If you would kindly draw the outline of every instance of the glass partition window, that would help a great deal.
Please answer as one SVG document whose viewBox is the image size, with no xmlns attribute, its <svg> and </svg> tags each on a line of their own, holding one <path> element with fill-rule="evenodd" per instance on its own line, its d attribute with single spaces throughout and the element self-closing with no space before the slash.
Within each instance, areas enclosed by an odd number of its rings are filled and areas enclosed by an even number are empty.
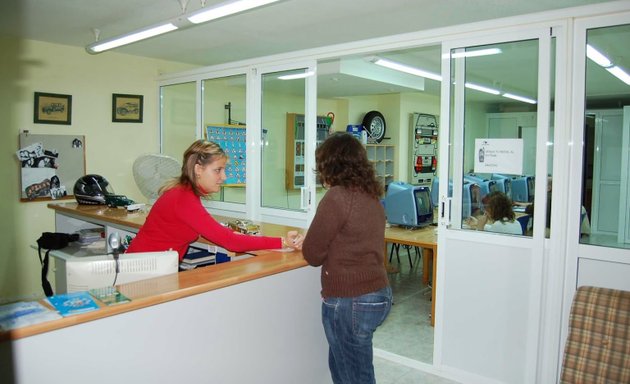
<svg viewBox="0 0 630 384">
<path fill-rule="evenodd" d="M 579 234 L 581 243 L 619 248 L 630 248 L 630 213 L 627 205 L 630 200 L 630 157 L 628 151 L 630 145 L 630 47 L 627 43 L 630 38 L 630 25 L 621 25 L 587 30 L 586 38 L 585 77 L 585 121 L 583 146 L 582 191 L 581 206 L 572 208 L 580 210 L 580 223 Z"/>
<path fill-rule="evenodd" d="M 196 121 L 196 82 L 185 83 L 162 86 L 160 89 L 161 116 L 162 154 L 170 156 L 176 159 L 181 164 L 183 153 L 197 138 Z"/>
<path fill-rule="evenodd" d="M 304 135 L 305 92 L 306 90 L 305 69 L 267 73 L 262 75 L 262 111 L 261 122 L 262 126 L 261 197 L 261 206 L 266 207 L 303 211 L 301 207 L 301 191 L 307 171 L 304 167 L 305 154 Z"/>
<path fill-rule="evenodd" d="M 460 212 L 451 212 L 452 226 L 461 229 L 476 229 L 510 234 L 532 236 L 533 206 L 535 198 L 538 101 L 538 67 L 539 45 L 537 40 L 520 41 L 459 49 L 451 51 L 451 94 L 454 102 L 464 108 L 461 112 L 455 107 L 451 128 L 451 140 L 463 153 L 461 171 L 463 176 L 461 181 L 462 195 L 461 201 L 454 205 Z M 453 182 L 452 176 L 459 167 L 450 170 L 449 194 L 452 195 Z M 463 124 L 463 134 L 456 136 L 455 124 Z"/>
<path fill-rule="evenodd" d="M 246 163 L 247 159 L 246 152 L 247 148 L 246 133 L 246 78 L 245 74 L 206 80 L 202 80 L 203 138 L 218 143 L 230 158 L 226 167 L 226 180 L 219 194 L 212 195 L 211 199 L 218 201 L 245 204 L 246 195 Z"/>
</svg>

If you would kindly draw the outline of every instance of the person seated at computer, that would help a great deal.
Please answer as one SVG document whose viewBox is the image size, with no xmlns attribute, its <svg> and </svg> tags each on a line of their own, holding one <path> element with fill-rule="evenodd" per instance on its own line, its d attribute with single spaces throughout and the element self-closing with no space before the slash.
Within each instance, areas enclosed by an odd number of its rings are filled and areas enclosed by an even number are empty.
<svg viewBox="0 0 630 384">
<path fill-rule="evenodd" d="M 151 209 L 144 224 L 127 249 L 126 253 L 174 250 L 178 252 L 181 261 L 185 255 L 189 245 L 201 236 L 214 244 L 234 252 L 244 252 L 263 249 L 276 249 L 289 247 L 300 250 L 304 236 L 296 231 L 288 231 L 286 237 L 255 236 L 236 233 L 216 221 L 201 203 L 201 198 L 220 191 L 221 186 L 226 179 L 225 169 L 228 158 L 226 154 L 218 144 L 204 140 L 197 140 L 184 152 L 182 171 L 180 176 L 161 188 L 159 197 Z"/>
<path fill-rule="evenodd" d="M 466 223 L 473 229 L 509 234 L 522 235 L 523 231 L 520 223 L 515 218 L 515 214 L 512 208 L 512 201 L 502 192 L 497 191 L 489 193 L 484 199 L 485 213 L 477 217 L 470 217 L 466 219 Z"/>
</svg>

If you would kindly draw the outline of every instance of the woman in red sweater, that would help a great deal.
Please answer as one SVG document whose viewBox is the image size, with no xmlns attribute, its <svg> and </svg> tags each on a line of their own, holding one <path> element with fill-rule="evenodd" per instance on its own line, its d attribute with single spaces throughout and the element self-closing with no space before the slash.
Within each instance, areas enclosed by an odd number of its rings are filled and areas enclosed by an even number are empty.
<svg viewBox="0 0 630 384">
<path fill-rule="evenodd" d="M 178 252 L 180 260 L 184 257 L 190 244 L 201 236 L 219 246 L 235 252 L 243 252 L 264 249 L 276 249 L 286 247 L 301 249 L 303 236 L 296 231 L 288 231 L 286 238 L 245 235 L 237 233 L 222 225 L 213 218 L 202 204 L 200 198 L 219 191 L 226 178 L 225 169 L 228 157 L 218 144 L 204 140 L 197 140 L 184 152 L 182 172 L 178 178 L 167 184 L 160 191 L 160 196 L 152 207 L 143 226 L 128 248 L 126 253 L 174 250 Z"/>
</svg>

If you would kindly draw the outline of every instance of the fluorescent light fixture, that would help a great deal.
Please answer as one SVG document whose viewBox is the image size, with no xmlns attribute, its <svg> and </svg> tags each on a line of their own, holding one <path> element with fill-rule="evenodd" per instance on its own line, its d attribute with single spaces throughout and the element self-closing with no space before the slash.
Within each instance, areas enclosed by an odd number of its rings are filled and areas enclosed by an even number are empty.
<svg viewBox="0 0 630 384">
<path fill-rule="evenodd" d="M 487 93 L 495 95 L 500 95 L 500 91 L 490 88 L 478 85 L 473 83 L 467 83 L 469 82 L 465 83 L 465 87 L 468 88 Z"/>
<path fill-rule="evenodd" d="M 503 93 L 502 96 L 508 98 L 514 99 L 515 100 L 520 101 L 531 104 L 537 104 L 537 101 L 533 99 L 528 98 L 521 96 L 516 95 L 509 93 Z"/>
<path fill-rule="evenodd" d="M 586 56 L 597 64 L 605 68 L 611 67 L 613 65 L 612 63 L 608 58 L 593 47 L 592 46 L 587 44 L 586 49 Z"/>
<path fill-rule="evenodd" d="M 391 69 L 426 78 L 432 79 L 437 81 L 441 81 L 443 79 L 440 75 L 425 71 L 421 69 L 409 66 L 399 63 L 385 59 L 379 58 L 373 58 L 372 61 L 374 64 L 385 67 Z"/>
<path fill-rule="evenodd" d="M 490 55 L 498 54 L 502 53 L 502 50 L 498 48 L 489 48 L 487 49 L 481 49 L 469 51 L 453 53 L 450 57 L 453 58 L 470 57 L 474 57 Z M 447 53 L 446 58 L 448 58 L 449 57 Z"/>
<path fill-rule="evenodd" d="M 228 2 L 220 4 L 211 8 L 202 10 L 192 15 L 187 17 L 189 21 L 195 24 L 206 22 L 227 16 L 272 3 L 279 1 L 280 0 L 241 0 L 233 2 Z"/>
<path fill-rule="evenodd" d="M 625 84 L 630 85 L 630 77 L 621 67 L 615 66 L 613 62 L 600 52 L 589 44 L 586 44 L 586 56 L 597 64 L 604 68 L 616 77 L 625 83 Z"/>
<path fill-rule="evenodd" d="M 308 71 L 306 72 L 288 75 L 279 76 L 278 79 L 283 80 L 291 80 L 309 77 L 314 75 L 316 73 L 313 71 Z"/>
<path fill-rule="evenodd" d="M 102 41 L 98 41 L 86 47 L 86 50 L 90 53 L 98 53 L 121 46 L 166 33 L 178 29 L 173 23 L 168 23 L 153 27 L 141 31 Z"/>
<path fill-rule="evenodd" d="M 101 41 L 97 41 L 85 47 L 88 53 L 94 54 L 149 38 L 182 28 L 190 27 L 194 24 L 198 24 L 248 10 L 279 1 L 281 0 L 236 0 L 222 3 L 208 9 L 203 9 L 194 13 L 189 16 L 179 16 L 156 26 L 145 28 L 139 31 L 126 34 L 113 38 Z"/>
<path fill-rule="evenodd" d="M 626 84 L 630 86 L 630 75 L 627 73 L 621 68 L 617 66 L 606 68 L 607 72 L 608 71 Z"/>
</svg>

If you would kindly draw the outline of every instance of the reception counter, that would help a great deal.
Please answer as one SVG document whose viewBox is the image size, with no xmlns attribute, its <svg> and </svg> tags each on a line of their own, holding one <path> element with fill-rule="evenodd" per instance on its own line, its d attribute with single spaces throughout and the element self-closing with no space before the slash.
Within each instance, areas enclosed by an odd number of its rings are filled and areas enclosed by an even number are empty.
<svg viewBox="0 0 630 384">
<path fill-rule="evenodd" d="M 130 298 L 131 302 L 18 329 L 1 335 L 1 363 L 0 383 L 39 383 L 44 382 L 85 383 L 140 382 L 161 383 L 174 382 L 197 383 L 331 383 L 327 362 L 328 348 L 321 324 L 319 268 L 308 267 L 300 252 L 257 251 L 255 257 L 225 263 L 117 286 L 120 292 Z M 49 204 L 55 211 L 56 231 L 67 232 L 96 225 L 105 227 L 106 233 L 115 230 L 136 233 L 146 218 L 146 212 L 129 213 L 120 209 L 70 204 Z M 285 234 L 288 227 L 262 223 L 261 232 L 266 235 L 277 236 Z"/>
</svg>

